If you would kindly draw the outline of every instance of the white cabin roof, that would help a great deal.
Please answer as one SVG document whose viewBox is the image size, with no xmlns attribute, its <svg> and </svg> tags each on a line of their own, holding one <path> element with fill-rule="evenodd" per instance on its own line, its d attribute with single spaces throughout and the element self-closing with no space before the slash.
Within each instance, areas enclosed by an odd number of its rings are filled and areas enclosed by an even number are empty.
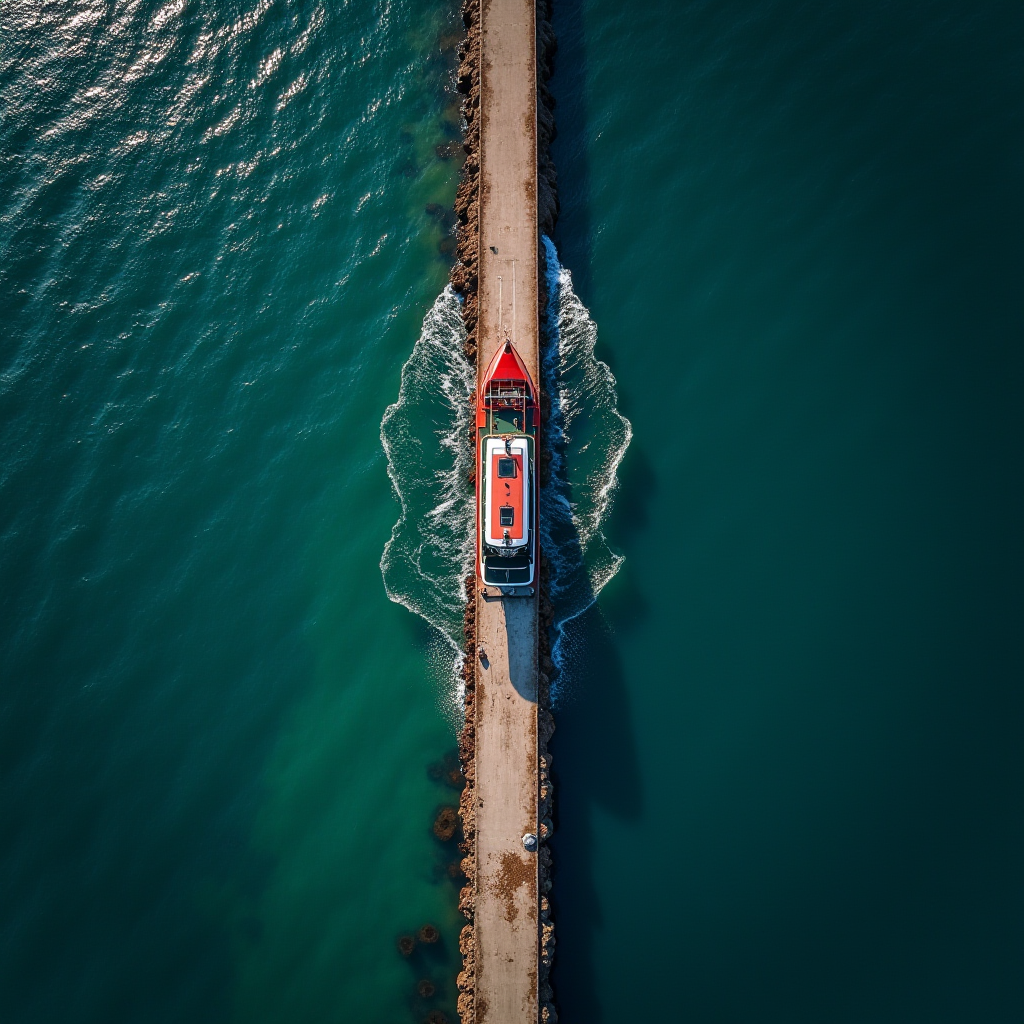
<svg viewBox="0 0 1024 1024">
<path fill-rule="evenodd" d="M 485 506 L 482 510 L 483 541 L 487 546 L 517 550 L 526 548 L 530 541 L 532 507 L 530 497 L 530 469 L 527 439 L 522 437 L 514 438 L 510 445 L 513 456 L 520 456 L 517 461 L 522 469 L 513 480 L 499 479 L 495 476 L 496 456 L 507 456 L 504 439 L 493 437 L 485 440 L 484 457 L 486 488 Z M 510 531 L 522 533 L 520 537 L 512 537 L 506 542 L 496 507 L 510 503 L 516 506 L 522 518 L 522 530 Z M 511 485 L 518 493 L 512 498 L 507 500 L 504 490 L 505 485 Z"/>
</svg>

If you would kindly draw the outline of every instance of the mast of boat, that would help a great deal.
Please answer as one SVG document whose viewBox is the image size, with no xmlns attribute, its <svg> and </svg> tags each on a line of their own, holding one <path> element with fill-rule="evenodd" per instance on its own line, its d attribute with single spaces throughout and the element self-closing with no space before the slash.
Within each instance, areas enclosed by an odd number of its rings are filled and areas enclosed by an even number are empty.
<svg viewBox="0 0 1024 1024">
<path fill-rule="evenodd" d="M 513 278 L 512 289 L 512 338 L 516 340 L 516 260 L 512 259 Z"/>
<path fill-rule="evenodd" d="M 499 274 L 498 278 L 499 292 L 498 317 L 498 333 L 499 339 L 503 334 L 503 311 L 502 288 L 502 278 Z"/>
</svg>

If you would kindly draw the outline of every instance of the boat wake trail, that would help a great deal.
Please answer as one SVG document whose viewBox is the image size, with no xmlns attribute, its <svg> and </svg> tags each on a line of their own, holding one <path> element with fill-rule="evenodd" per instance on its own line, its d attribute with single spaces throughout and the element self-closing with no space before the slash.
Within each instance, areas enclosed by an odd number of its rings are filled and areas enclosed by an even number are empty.
<svg viewBox="0 0 1024 1024">
<path fill-rule="evenodd" d="M 594 604 L 598 595 L 617 572 L 624 558 L 611 549 L 603 531 L 618 482 L 617 471 L 632 438 L 632 425 L 618 410 L 616 380 L 608 365 L 596 357 L 597 326 L 572 288 L 571 273 L 560 265 L 554 244 L 545 236 L 548 299 L 542 366 L 542 385 L 551 405 L 546 422 L 546 447 L 550 455 L 549 476 L 541 495 L 541 539 L 550 569 L 550 594 L 554 610 L 552 657 L 558 671 L 551 690 L 555 705 L 571 686 L 572 641 L 566 627 Z"/>
<path fill-rule="evenodd" d="M 421 333 L 402 371 L 398 400 L 386 409 L 380 429 L 390 479 L 402 510 L 381 557 L 381 570 L 388 597 L 423 618 L 435 631 L 431 659 L 444 711 L 456 725 L 462 713 L 462 624 L 466 599 L 464 580 L 474 569 L 474 493 L 468 477 L 475 454 L 467 441 L 476 374 L 464 354 L 465 333 L 459 300 L 449 285 L 424 318 Z M 624 560 L 609 547 L 603 529 L 617 487 L 617 471 L 632 437 L 631 423 L 618 411 L 616 381 L 608 365 L 594 355 L 598 327 L 573 290 L 570 272 L 560 266 L 554 244 L 545 236 L 548 303 L 543 328 L 542 387 L 550 402 L 545 424 L 545 447 L 549 456 L 549 471 L 541 495 L 541 541 L 549 567 L 550 595 L 554 610 L 552 656 L 558 671 L 551 690 L 555 705 L 571 692 L 573 642 L 569 625 L 591 607 Z"/>
<path fill-rule="evenodd" d="M 398 400 L 386 409 L 380 429 L 390 479 L 402 510 L 383 551 L 380 564 L 387 597 L 425 619 L 435 631 L 436 641 L 431 650 L 432 670 L 439 684 L 443 709 L 455 724 L 461 715 L 462 620 L 466 599 L 464 580 L 473 567 L 473 489 L 468 479 L 474 453 L 466 441 L 476 373 L 464 354 L 465 331 L 459 298 L 448 285 L 428 311 L 413 351 L 403 368 Z"/>
</svg>

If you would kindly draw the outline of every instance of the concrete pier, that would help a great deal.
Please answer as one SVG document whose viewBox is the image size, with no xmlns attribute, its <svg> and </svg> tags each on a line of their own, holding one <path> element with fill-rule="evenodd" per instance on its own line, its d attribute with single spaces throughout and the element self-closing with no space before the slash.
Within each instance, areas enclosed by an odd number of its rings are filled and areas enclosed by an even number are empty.
<svg viewBox="0 0 1024 1024">
<path fill-rule="evenodd" d="M 477 583 L 476 638 L 480 655 L 475 659 L 475 812 L 476 826 L 474 939 L 475 943 L 475 1021 L 479 1024 L 537 1024 L 539 1011 L 539 912 L 538 853 L 524 850 L 522 835 L 538 831 L 538 597 L 484 598 Z M 482 373 L 508 330 L 539 387 L 536 28 L 534 0 L 484 0 L 481 4 L 478 373 Z"/>
</svg>

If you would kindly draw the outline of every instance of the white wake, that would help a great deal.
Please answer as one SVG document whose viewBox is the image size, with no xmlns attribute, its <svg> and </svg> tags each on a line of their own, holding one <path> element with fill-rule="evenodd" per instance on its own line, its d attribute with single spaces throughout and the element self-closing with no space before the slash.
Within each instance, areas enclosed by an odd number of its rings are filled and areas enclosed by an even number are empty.
<svg viewBox="0 0 1024 1024">
<path fill-rule="evenodd" d="M 442 707 L 455 722 L 461 713 L 462 622 L 466 596 L 463 582 L 474 566 L 473 489 L 468 480 L 474 452 L 468 442 L 476 373 L 464 355 L 465 332 L 459 300 L 449 285 L 426 315 L 419 337 L 402 371 L 398 400 L 386 409 L 381 425 L 381 439 L 400 514 L 382 554 L 381 569 L 387 595 L 432 625 L 438 641 L 431 651 L 432 668 L 440 687 Z M 603 531 L 617 487 L 617 471 L 633 435 L 630 423 L 618 410 L 615 378 L 607 364 L 596 358 L 597 326 L 573 290 L 571 274 L 559 264 L 554 244 L 546 237 L 548 305 L 542 326 L 542 385 L 551 402 L 544 435 L 551 460 L 548 481 L 541 494 L 541 540 L 550 568 L 551 597 L 555 612 L 553 659 L 561 671 L 567 660 L 564 626 L 587 610 L 621 566 L 622 557 L 611 549 Z M 555 679 L 552 695 L 557 704 L 561 680 Z"/>
<path fill-rule="evenodd" d="M 473 491 L 468 478 L 473 453 L 467 441 L 476 372 L 464 355 L 465 332 L 459 299 L 448 285 L 427 313 L 418 339 L 402 371 L 398 399 L 386 409 L 380 431 L 389 476 L 401 510 L 379 562 L 388 598 L 422 617 L 434 628 L 438 641 L 431 650 L 432 669 L 440 686 L 442 707 L 454 722 L 461 713 L 462 620 L 465 603 L 464 578 L 473 568 Z"/>
<path fill-rule="evenodd" d="M 572 288 L 571 273 L 560 265 L 554 244 L 545 236 L 548 299 L 543 360 L 543 386 L 551 401 L 546 440 L 551 456 L 549 483 L 542 494 L 542 539 L 551 569 L 550 589 L 554 612 L 553 659 L 562 677 L 567 657 L 565 625 L 589 609 L 622 564 L 623 557 L 612 550 L 603 531 L 618 484 L 617 471 L 632 438 L 631 422 L 619 412 L 616 380 L 609 366 L 595 355 L 598 327 Z M 553 687 L 556 704 L 560 689 L 560 678 Z"/>
</svg>

